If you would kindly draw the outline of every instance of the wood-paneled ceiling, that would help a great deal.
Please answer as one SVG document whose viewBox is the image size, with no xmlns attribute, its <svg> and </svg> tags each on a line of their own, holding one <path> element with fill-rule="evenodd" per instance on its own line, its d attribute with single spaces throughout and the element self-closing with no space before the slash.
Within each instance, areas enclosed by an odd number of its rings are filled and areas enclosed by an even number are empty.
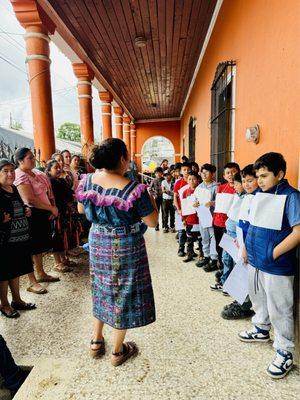
<svg viewBox="0 0 300 400">
<path fill-rule="evenodd" d="M 93 64 L 123 102 L 136 120 L 171 118 L 179 117 L 188 91 L 216 4 L 217 0 L 62 0 L 46 0 L 84 50 Z M 135 45 L 136 37 L 144 37 L 147 42 L 146 47 L 140 48 Z"/>
</svg>

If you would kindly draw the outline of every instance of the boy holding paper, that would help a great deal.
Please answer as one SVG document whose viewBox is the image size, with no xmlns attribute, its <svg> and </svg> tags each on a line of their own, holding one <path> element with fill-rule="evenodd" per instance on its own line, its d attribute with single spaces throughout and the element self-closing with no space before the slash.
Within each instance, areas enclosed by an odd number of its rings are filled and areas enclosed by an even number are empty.
<svg viewBox="0 0 300 400">
<path fill-rule="evenodd" d="M 222 184 L 218 187 L 216 196 L 215 207 L 213 218 L 213 225 L 217 251 L 218 256 L 219 266 L 221 270 L 223 269 L 222 256 L 222 249 L 219 245 L 222 237 L 226 230 L 225 225 L 227 218 L 227 213 L 229 210 L 233 200 L 233 196 L 235 192 L 234 187 L 233 177 L 236 173 L 240 172 L 240 168 L 238 164 L 233 162 L 229 162 L 224 167 L 224 171 L 223 178 L 227 183 Z M 207 272 L 213 271 L 217 269 L 217 266 L 206 265 L 203 269 Z"/>
<path fill-rule="evenodd" d="M 181 216 L 182 212 L 181 211 L 181 205 L 182 189 L 188 184 L 187 182 L 190 171 L 191 173 L 191 168 L 189 163 L 182 163 L 181 166 L 181 172 L 182 178 L 180 178 L 176 181 L 173 189 L 174 197 L 174 204 L 176 211 L 179 216 Z M 186 255 L 185 250 L 186 237 L 186 233 L 184 229 L 180 229 L 178 232 L 179 245 L 178 256 L 183 257 Z"/>
<path fill-rule="evenodd" d="M 194 244 L 199 238 L 199 231 L 192 229 L 199 225 L 199 222 L 196 210 L 193 206 L 195 199 L 194 195 L 195 189 L 199 185 L 199 180 L 198 173 L 192 171 L 188 176 L 188 187 L 183 191 L 182 196 L 182 215 L 183 213 L 182 219 L 184 223 L 186 228 L 187 246 L 187 258 L 182 261 L 187 262 L 192 261 L 196 254 L 194 251 Z M 183 215 L 185 214 L 184 209 L 184 205 L 189 199 L 190 201 L 189 205 L 191 209 L 191 214 Z"/>
<path fill-rule="evenodd" d="M 242 248 L 246 237 L 249 226 L 249 214 L 251 203 L 258 188 L 257 179 L 253 164 L 249 164 L 241 171 L 242 181 L 243 188 L 246 194 L 242 202 L 239 214 L 239 222 L 237 228 L 237 235 L 240 228 L 241 232 L 241 236 L 242 238 L 241 242 L 242 243 L 238 242 L 240 248 Z M 243 304 L 239 304 L 236 300 L 230 304 L 225 306 L 221 313 L 222 318 L 227 319 L 237 319 L 249 317 L 253 315 L 252 304 L 248 295 L 246 300 Z"/>
<path fill-rule="evenodd" d="M 241 207 L 243 196 L 244 198 L 245 194 L 242 184 L 242 179 L 240 173 L 236 173 L 233 178 L 234 184 L 234 188 L 235 192 L 234 199 L 230 208 L 228 212 L 228 218 L 225 224 L 226 228 L 226 232 L 231 238 L 236 239 L 237 235 L 236 230 L 239 219 L 239 212 Z M 223 291 L 223 295 L 227 295 L 227 292 L 223 290 L 223 286 L 234 266 L 234 260 L 227 251 L 223 250 L 222 255 L 222 261 L 224 266 L 222 276 L 220 277 L 220 281 L 215 284 L 210 286 L 211 290 L 218 291 Z"/>
<path fill-rule="evenodd" d="M 274 330 L 274 342 L 273 346 L 276 350 L 275 358 L 268 368 L 266 373 L 271 377 L 277 379 L 282 378 L 292 369 L 293 363 L 294 337 L 293 302 L 293 285 L 296 266 L 296 247 L 300 242 L 300 192 L 289 185 L 284 177 L 286 172 L 286 163 L 282 155 L 278 153 L 271 152 L 263 155 L 254 164 L 261 192 L 256 193 L 251 204 L 250 215 L 250 224 L 247 234 L 243 258 L 248 264 L 249 294 L 255 314 L 252 320 L 255 329 L 239 333 L 239 339 L 245 342 L 268 342 L 270 338 L 269 332 L 273 324 Z"/>
<path fill-rule="evenodd" d="M 218 185 L 215 181 L 216 166 L 207 163 L 202 166 L 200 171 L 203 182 L 199 184 L 195 191 L 195 195 L 197 200 L 196 204 L 199 206 L 203 205 L 209 208 L 212 214 L 214 210 L 214 204 Z M 201 268 L 209 265 L 211 269 L 217 267 L 218 254 L 212 245 L 215 240 L 213 226 L 204 228 L 201 224 L 201 217 L 199 221 L 200 232 L 202 240 L 202 248 L 204 257 L 196 262 L 196 266 Z"/>
</svg>

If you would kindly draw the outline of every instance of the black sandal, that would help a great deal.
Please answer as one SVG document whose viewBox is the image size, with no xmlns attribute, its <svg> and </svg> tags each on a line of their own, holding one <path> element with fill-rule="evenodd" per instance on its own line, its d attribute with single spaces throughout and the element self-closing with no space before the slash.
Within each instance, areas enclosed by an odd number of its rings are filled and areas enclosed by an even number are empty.
<svg viewBox="0 0 300 400">
<path fill-rule="evenodd" d="M 138 353 L 138 349 L 137 345 L 133 342 L 125 342 L 127 343 L 123 343 L 123 348 L 122 352 L 112 353 L 113 358 L 111 360 L 112 365 L 116 367 L 121 365 L 125 362 L 130 358 L 136 356 Z"/>
<path fill-rule="evenodd" d="M 92 339 L 90 343 L 91 345 L 96 344 L 101 346 L 97 349 L 94 349 L 90 348 L 90 354 L 92 358 L 99 358 L 105 355 L 105 343 L 104 339 L 100 340 L 94 340 Z"/>
<path fill-rule="evenodd" d="M 33 303 L 25 303 L 27 302 L 19 303 L 11 301 L 11 307 L 15 309 L 16 310 L 31 310 L 36 309 L 36 305 Z"/>
<path fill-rule="evenodd" d="M 14 310 L 10 313 L 5 312 L 3 309 L 0 309 L 2 315 L 3 315 L 8 318 L 12 318 L 14 319 L 20 317 L 20 313 L 18 311 Z"/>
</svg>

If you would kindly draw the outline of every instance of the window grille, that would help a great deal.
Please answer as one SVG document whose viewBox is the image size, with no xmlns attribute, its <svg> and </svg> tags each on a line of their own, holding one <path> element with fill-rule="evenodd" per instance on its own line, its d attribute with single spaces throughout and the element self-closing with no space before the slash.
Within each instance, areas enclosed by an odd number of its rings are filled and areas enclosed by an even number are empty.
<svg viewBox="0 0 300 400">
<path fill-rule="evenodd" d="M 188 142 L 189 148 L 189 161 L 195 161 L 195 150 L 196 130 L 194 122 L 194 120 L 191 116 L 189 124 L 189 144 Z"/>
<path fill-rule="evenodd" d="M 232 105 L 232 84 L 234 61 L 227 61 L 219 64 L 217 68 L 213 83 L 211 89 L 211 151 L 211 163 L 217 167 L 217 179 L 221 180 L 223 173 L 223 166 L 228 162 L 232 161 L 233 154 L 231 133 L 232 125 L 232 112 L 234 109 Z"/>
</svg>

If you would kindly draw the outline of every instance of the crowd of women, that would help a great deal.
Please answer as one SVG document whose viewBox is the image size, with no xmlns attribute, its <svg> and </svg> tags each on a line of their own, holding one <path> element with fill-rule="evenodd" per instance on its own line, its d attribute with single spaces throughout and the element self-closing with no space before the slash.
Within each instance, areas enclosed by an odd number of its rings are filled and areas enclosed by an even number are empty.
<svg viewBox="0 0 300 400">
<path fill-rule="evenodd" d="M 58 276 L 51 275 L 46 272 L 44 266 L 44 255 L 51 251 L 55 261 L 54 270 L 60 273 L 71 272 L 72 263 L 70 259 L 73 251 L 79 246 L 86 222 L 78 213 L 74 194 L 79 182 L 81 174 L 85 172 L 81 165 L 81 160 L 79 156 L 73 155 L 67 150 L 53 154 L 43 170 L 36 168 L 35 156 L 29 148 L 21 148 L 16 151 L 13 160 L 0 159 L 0 248 L 1 258 L 0 281 L 0 310 L 3 315 L 9 318 L 16 318 L 20 316 L 19 310 L 31 310 L 36 308 L 35 304 L 24 302 L 20 296 L 19 283 L 20 276 L 27 274 L 29 280 L 28 291 L 37 294 L 46 294 L 47 290 L 43 283 L 56 282 L 60 280 Z M 8 288 L 11 292 L 12 302 L 8 301 Z"/>
</svg>

